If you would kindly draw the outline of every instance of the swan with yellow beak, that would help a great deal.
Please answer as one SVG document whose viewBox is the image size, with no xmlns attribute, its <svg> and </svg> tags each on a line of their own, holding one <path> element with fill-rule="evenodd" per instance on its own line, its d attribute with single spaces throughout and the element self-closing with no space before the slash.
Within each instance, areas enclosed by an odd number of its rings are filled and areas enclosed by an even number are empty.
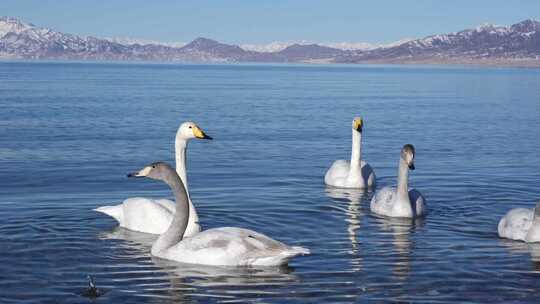
<svg viewBox="0 0 540 304">
<path fill-rule="evenodd" d="M 93 210 L 109 215 L 119 222 L 119 226 L 130 230 L 147 233 L 156 234 L 161 234 L 165 232 L 169 226 L 174 216 L 176 206 L 174 202 L 168 199 L 154 199 L 139 197 L 125 199 L 121 204 L 109 206 L 102 206 Z M 181 124 L 177 131 L 175 139 L 175 150 L 176 172 L 186 187 L 186 192 L 188 193 L 189 215 L 188 224 L 184 233 L 184 237 L 192 236 L 201 231 L 198 215 L 192 202 L 187 187 L 186 159 L 187 145 L 189 140 L 194 139 L 201 139 L 212 140 L 196 123 L 188 121 Z"/>
<path fill-rule="evenodd" d="M 325 174 L 324 180 L 327 185 L 339 188 L 346 188 L 363 189 L 375 186 L 376 178 L 374 171 L 369 164 L 361 159 L 361 140 L 364 127 L 364 120 L 360 117 L 355 117 L 352 122 L 352 149 L 350 162 L 346 160 L 336 160 Z"/>
</svg>

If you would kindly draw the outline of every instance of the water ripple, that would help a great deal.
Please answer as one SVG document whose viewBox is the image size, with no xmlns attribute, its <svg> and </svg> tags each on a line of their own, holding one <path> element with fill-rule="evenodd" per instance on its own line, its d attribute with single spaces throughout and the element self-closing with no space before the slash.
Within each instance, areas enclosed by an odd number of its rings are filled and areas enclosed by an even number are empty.
<svg viewBox="0 0 540 304">
<path fill-rule="evenodd" d="M 540 165 L 538 161 L 540 116 L 537 100 L 540 85 L 537 71 L 418 67 L 261 66 L 131 65 L 57 63 L 0 63 L 1 147 L 0 236 L 2 247 L 0 281 L 1 303 L 88 303 L 82 292 L 87 286 L 87 275 L 93 275 L 103 293 L 96 301 L 116 303 L 206 303 L 407 302 L 430 303 L 465 302 L 537 302 L 540 272 L 540 248 L 536 245 L 498 239 L 496 229 L 499 218 L 513 207 L 532 207 L 539 197 Z M 195 119 L 215 140 L 211 142 L 193 142 L 189 148 L 189 177 L 192 197 L 204 228 L 239 226 L 260 231 L 288 244 L 309 247 L 312 255 L 292 260 L 288 268 L 234 268 L 185 265 L 154 258 L 149 253 L 156 236 L 121 230 L 113 220 L 90 209 L 136 196 L 173 198 L 169 190 L 158 182 L 128 180 L 124 174 L 154 160 L 172 161 L 173 136 L 180 121 Z M 409 182 L 426 196 L 429 212 L 425 220 L 393 220 L 372 215 L 368 207 L 374 191 L 342 190 L 323 186 L 323 174 L 334 159 L 350 157 L 350 118 L 361 114 L 367 122 L 362 155 L 377 171 L 378 187 L 394 185 L 400 146 L 409 141 L 417 146 L 416 169 Z"/>
</svg>

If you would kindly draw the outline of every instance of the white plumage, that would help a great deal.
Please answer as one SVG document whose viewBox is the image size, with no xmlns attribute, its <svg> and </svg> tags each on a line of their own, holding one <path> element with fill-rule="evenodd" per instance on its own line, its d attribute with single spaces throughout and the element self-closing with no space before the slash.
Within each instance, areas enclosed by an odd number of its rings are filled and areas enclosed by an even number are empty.
<svg viewBox="0 0 540 304">
<path fill-rule="evenodd" d="M 363 160 L 359 168 L 352 169 L 357 172 L 351 173 L 350 161 L 344 160 L 336 160 L 329 169 L 325 175 L 325 184 L 335 187 L 340 188 L 363 189 L 374 186 L 376 182 L 376 176 L 371 166 Z"/>
<path fill-rule="evenodd" d="M 402 217 L 411 218 L 423 216 L 425 213 L 425 205 L 424 198 L 418 190 L 414 189 L 410 189 L 408 192 L 408 199 L 401 201 L 398 194 L 397 188 L 391 187 L 384 187 L 376 192 L 370 203 L 371 211 L 378 214 L 391 217 Z"/>
<path fill-rule="evenodd" d="M 99 207 L 93 210 L 109 215 L 118 221 L 120 227 L 135 231 L 156 234 L 161 234 L 166 231 L 171 222 L 175 212 L 175 203 L 167 199 L 154 199 L 139 197 L 126 199 L 123 203 L 116 205 Z M 188 141 L 193 138 L 206 139 L 211 139 L 194 122 L 185 122 L 179 128 L 176 135 L 175 142 L 176 171 L 187 187 L 186 159 L 187 145 Z M 191 236 L 199 232 L 202 229 L 198 223 L 199 219 L 195 208 L 189 197 L 189 209 L 190 207 L 188 227 L 185 232 L 185 236 Z"/>
<path fill-rule="evenodd" d="M 375 174 L 371 166 L 366 162 L 361 160 L 361 140 L 363 129 L 363 120 L 360 118 L 354 118 L 352 125 L 352 144 L 351 159 L 350 161 L 342 160 L 336 160 L 325 174 L 324 180 L 327 185 L 340 188 L 347 188 L 362 189 L 375 186 L 376 180 Z"/>
<path fill-rule="evenodd" d="M 188 196 L 182 181 L 174 170 L 165 163 L 160 162 L 149 165 L 136 173 L 127 175 L 133 177 L 146 177 L 163 181 L 169 185 L 175 194 L 176 202 L 176 210 L 170 225 L 164 233 L 160 235 L 156 242 L 152 245 L 151 252 L 153 256 L 184 263 L 195 264 L 231 266 L 266 266 L 285 265 L 292 258 L 298 255 L 309 254 L 309 250 L 301 247 L 286 245 L 254 231 L 242 228 L 226 227 L 207 230 L 196 234 L 190 237 L 184 237 L 186 228 L 188 224 L 189 211 Z"/>
<path fill-rule="evenodd" d="M 498 233 L 500 237 L 527 242 L 540 242 L 540 201 L 538 201 L 536 207 L 531 209 L 521 208 L 516 208 L 511 210 L 499 221 L 498 228 Z"/>
<path fill-rule="evenodd" d="M 371 201 L 370 206 L 371 211 L 377 214 L 390 217 L 396 217 L 413 218 L 423 216 L 426 211 L 425 200 L 422 194 L 417 189 L 408 189 L 408 178 L 409 170 L 415 170 L 414 163 L 415 151 L 414 146 L 407 144 L 402 148 L 401 153 L 398 172 L 398 183 L 397 188 L 385 187 L 376 192 Z"/>
<path fill-rule="evenodd" d="M 166 199 L 152 199 L 141 197 L 127 198 L 122 204 L 111 206 L 102 206 L 93 210 L 104 213 L 112 217 L 118 221 L 120 227 L 135 231 L 156 234 L 160 234 L 166 231 L 171 222 L 174 215 L 175 203 Z M 186 231 L 186 236 L 193 235 L 199 231 Z"/>
<path fill-rule="evenodd" d="M 281 242 L 272 239 L 265 235 L 247 229 L 231 227 L 223 227 L 203 231 L 192 237 L 185 238 L 179 243 L 161 252 L 153 252 L 155 256 L 184 263 L 195 264 L 213 265 L 234 266 L 267 266 L 284 265 L 293 257 L 302 254 L 309 254 L 309 250 L 296 246 L 289 247 Z"/>
</svg>

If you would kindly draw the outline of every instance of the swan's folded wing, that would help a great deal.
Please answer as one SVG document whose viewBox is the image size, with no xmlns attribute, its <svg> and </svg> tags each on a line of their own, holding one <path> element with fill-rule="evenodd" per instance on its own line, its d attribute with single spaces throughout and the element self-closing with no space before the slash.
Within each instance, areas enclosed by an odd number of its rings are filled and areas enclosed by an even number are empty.
<svg viewBox="0 0 540 304">
<path fill-rule="evenodd" d="M 219 228 L 238 237 L 237 242 L 234 246 L 238 249 L 237 253 L 239 259 L 243 260 L 242 264 L 247 265 L 258 265 L 262 266 L 277 265 L 282 265 L 287 263 L 290 258 L 299 255 L 309 254 L 311 252 L 303 247 L 295 246 L 291 247 L 286 245 L 263 234 L 251 230 L 232 227 Z"/>
<path fill-rule="evenodd" d="M 393 207 L 394 201 L 395 201 L 394 197 L 396 193 L 396 189 L 391 187 L 384 187 L 375 193 L 375 194 L 371 201 L 370 205 L 370 209 L 374 212 L 378 214 L 385 215 L 389 215 Z"/>
<path fill-rule="evenodd" d="M 325 174 L 325 183 L 331 185 L 335 184 L 337 180 L 341 179 L 345 179 L 348 175 L 350 166 L 348 161 L 344 160 L 336 160 Z"/>
<path fill-rule="evenodd" d="M 417 216 L 422 216 L 425 214 L 426 210 L 425 199 L 424 197 L 418 190 L 414 189 L 410 189 L 409 192 L 409 198 L 414 208 L 416 217 Z"/>
<path fill-rule="evenodd" d="M 376 183 L 376 177 L 375 173 L 373 169 L 367 162 L 363 161 L 361 161 L 361 174 L 365 182 L 365 185 L 371 187 L 369 186 L 374 186 Z"/>
<path fill-rule="evenodd" d="M 336 160 L 332 165 L 328 171 L 330 173 L 334 176 L 338 177 L 347 175 L 350 165 L 348 161 L 344 160 Z"/>
<path fill-rule="evenodd" d="M 179 249 L 184 250 L 189 250 L 193 252 L 198 251 L 211 249 L 212 250 L 223 250 L 240 252 L 241 251 L 264 250 L 271 248 L 280 248 L 287 247 L 282 243 L 274 240 L 262 234 L 246 229 L 231 227 L 210 229 L 202 232 L 192 237 L 186 238 L 176 245 L 171 248 L 175 250 Z"/>
<path fill-rule="evenodd" d="M 174 214 L 169 209 L 154 201 L 156 200 L 140 197 L 126 199 L 122 204 L 123 208 L 124 222 L 120 225 L 123 227 L 131 230 L 155 234 L 160 234 L 166 231 L 172 220 Z"/>
<path fill-rule="evenodd" d="M 257 232 L 240 228 L 228 227 L 205 230 L 204 231 L 190 238 L 186 238 L 176 245 L 170 248 L 165 252 L 163 257 L 185 263 L 215 265 L 275 265 L 282 264 L 292 256 L 304 253 L 308 253 L 309 251 L 296 250 L 296 247 L 289 247 L 282 243 Z"/>
<path fill-rule="evenodd" d="M 171 212 L 171 213 L 175 213 L 176 206 L 174 202 L 168 199 L 156 199 L 155 202 L 157 203 Z"/>
</svg>

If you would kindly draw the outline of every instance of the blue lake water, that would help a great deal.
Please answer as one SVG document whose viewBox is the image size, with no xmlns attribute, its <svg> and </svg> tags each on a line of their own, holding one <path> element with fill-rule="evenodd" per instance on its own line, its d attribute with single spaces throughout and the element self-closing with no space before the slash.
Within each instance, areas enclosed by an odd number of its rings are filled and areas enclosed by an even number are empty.
<svg viewBox="0 0 540 304">
<path fill-rule="evenodd" d="M 496 228 L 499 218 L 512 207 L 533 207 L 540 194 L 540 70 L 462 67 L 399 66 L 201 65 L 118 64 L 2 62 L 0 72 L 0 303 L 92 303 L 81 294 L 91 273 L 104 293 L 95 303 L 240 302 L 274 303 L 400 301 L 435 303 L 453 301 L 488 302 L 537 302 L 540 289 L 540 246 L 498 239 Z M 127 179 L 125 174 L 157 159 L 174 163 L 174 135 L 181 121 L 194 120 L 215 140 L 190 142 L 188 159 L 190 191 L 204 228 L 236 226 L 254 229 L 286 243 L 310 248 L 313 254 L 292 260 L 288 268 L 240 269 L 189 266 L 152 258 L 149 247 L 154 238 L 116 228 L 116 221 L 90 209 L 135 196 L 172 197 L 168 188 L 159 182 Z M 429 213 L 423 221 L 399 221 L 376 217 L 368 211 L 372 192 L 341 191 L 324 187 L 323 174 L 335 159 L 350 158 L 351 119 L 358 114 L 364 117 L 363 158 L 371 164 L 378 177 L 378 187 L 395 184 L 400 147 L 407 142 L 416 145 L 416 170 L 411 173 L 410 183 L 427 197 Z"/>
</svg>

